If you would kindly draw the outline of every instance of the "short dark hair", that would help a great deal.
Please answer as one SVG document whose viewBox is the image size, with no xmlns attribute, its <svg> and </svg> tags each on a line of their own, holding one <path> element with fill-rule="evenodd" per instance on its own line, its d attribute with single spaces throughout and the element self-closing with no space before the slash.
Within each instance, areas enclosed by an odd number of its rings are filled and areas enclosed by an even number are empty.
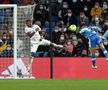
<svg viewBox="0 0 108 90">
<path fill-rule="evenodd" d="M 78 26 L 82 27 L 83 26 L 88 26 L 84 23 L 82 23 Z"/>
</svg>

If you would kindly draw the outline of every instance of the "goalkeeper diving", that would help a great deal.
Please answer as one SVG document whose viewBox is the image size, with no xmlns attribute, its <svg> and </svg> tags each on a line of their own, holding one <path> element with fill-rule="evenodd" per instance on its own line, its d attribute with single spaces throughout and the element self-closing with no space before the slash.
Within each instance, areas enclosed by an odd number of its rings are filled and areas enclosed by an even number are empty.
<svg viewBox="0 0 108 90">
<path fill-rule="evenodd" d="M 26 21 L 25 32 L 28 37 L 29 35 L 30 39 L 31 46 L 30 49 L 31 47 L 30 53 L 31 51 L 31 57 L 28 69 L 28 71 L 30 71 L 34 56 L 34 55 L 36 52 L 39 46 L 39 45 L 50 46 L 50 45 L 56 48 L 64 48 L 64 46 L 62 45 L 58 45 L 54 43 L 51 42 L 51 41 L 44 39 L 43 34 L 41 29 L 37 24 L 33 24 L 33 20 L 29 19 L 27 20 Z"/>
</svg>

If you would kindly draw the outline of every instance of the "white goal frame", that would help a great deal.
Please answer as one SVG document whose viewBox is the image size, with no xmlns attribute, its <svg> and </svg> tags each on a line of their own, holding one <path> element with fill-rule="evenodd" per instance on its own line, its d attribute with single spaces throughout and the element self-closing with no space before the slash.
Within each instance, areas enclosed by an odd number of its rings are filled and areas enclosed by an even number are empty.
<svg viewBox="0 0 108 90">
<path fill-rule="evenodd" d="M 17 5 L 15 4 L 0 4 L 0 8 L 13 8 L 13 20 L 14 24 L 13 22 L 14 32 L 14 58 L 13 56 L 14 62 L 13 60 L 14 66 L 14 74 L 13 78 L 15 78 L 16 80 L 17 76 L 17 69 L 16 65 L 17 57 Z"/>
</svg>

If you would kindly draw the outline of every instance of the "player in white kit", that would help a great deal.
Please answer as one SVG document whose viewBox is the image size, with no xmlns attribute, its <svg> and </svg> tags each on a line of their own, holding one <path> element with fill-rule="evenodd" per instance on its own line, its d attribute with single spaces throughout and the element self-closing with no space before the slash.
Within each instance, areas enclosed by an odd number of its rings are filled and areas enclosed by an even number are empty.
<svg viewBox="0 0 108 90">
<path fill-rule="evenodd" d="M 32 20 L 26 20 L 26 24 L 25 31 L 26 35 L 30 37 L 31 47 L 31 52 L 30 50 L 31 54 L 31 57 L 30 64 L 28 69 L 30 70 L 32 62 L 33 62 L 34 55 L 36 52 L 40 44 L 41 45 L 50 46 L 51 45 L 58 48 L 63 48 L 63 45 L 58 45 L 49 41 L 49 40 L 44 39 L 43 36 L 41 28 L 37 25 L 36 24 L 32 24 Z"/>
</svg>

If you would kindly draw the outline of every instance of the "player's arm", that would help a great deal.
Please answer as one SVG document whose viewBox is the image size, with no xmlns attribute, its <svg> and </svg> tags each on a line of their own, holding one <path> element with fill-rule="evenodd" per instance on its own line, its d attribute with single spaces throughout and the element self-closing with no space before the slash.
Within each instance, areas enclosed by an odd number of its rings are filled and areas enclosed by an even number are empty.
<svg viewBox="0 0 108 90">
<path fill-rule="evenodd" d="M 40 27 L 38 28 L 36 28 L 36 33 L 38 31 L 40 35 L 40 37 L 41 35 L 43 39 L 44 34 Z"/>
<path fill-rule="evenodd" d="M 94 31 L 97 32 L 102 32 L 102 29 L 96 26 L 90 26 L 89 28 Z"/>
<path fill-rule="evenodd" d="M 82 28 L 84 29 L 81 29 L 79 33 L 82 34 L 86 31 L 86 28 Z"/>
<path fill-rule="evenodd" d="M 25 34 L 31 38 L 35 33 L 35 31 L 31 31 L 31 28 L 25 27 Z"/>
<path fill-rule="evenodd" d="M 106 40 L 106 38 L 102 36 L 99 37 L 103 40 Z"/>
<path fill-rule="evenodd" d="M 25 34 L 31 38 L 35 33 L 36 32 L 28 32 Z"/>
<path fill-rule="evenodd" d="M 37 30 L 42 37 L 42 30 L 40 28 L 36 28 L 36 32 L 37 32 Z"/>
<path fill-rule="evenodd" d="M 104 33 L 103 37 L 108 40 L 108 30 Z"/>
</svg>

